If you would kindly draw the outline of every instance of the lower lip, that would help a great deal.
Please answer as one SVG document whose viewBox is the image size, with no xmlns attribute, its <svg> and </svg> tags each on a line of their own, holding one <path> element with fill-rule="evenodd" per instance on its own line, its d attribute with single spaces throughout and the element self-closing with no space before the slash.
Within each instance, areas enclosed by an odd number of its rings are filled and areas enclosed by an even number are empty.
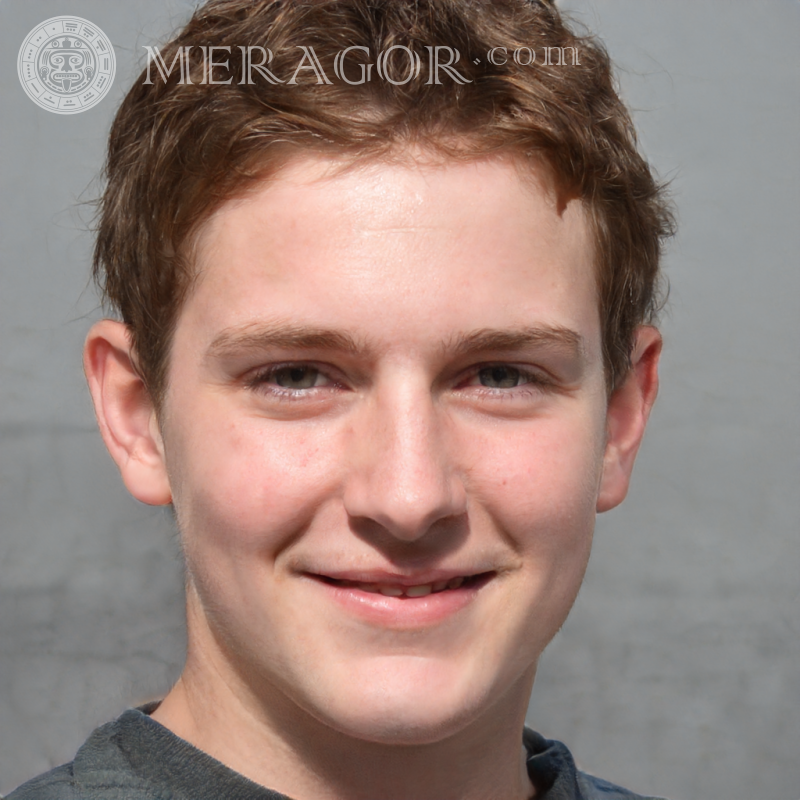
<svg viewBox="0 0 800 800">
<path fill-rule="evenodd" d="M 448 589 L 421 597 L 391 597 L 350 587 L 335 584 L 316 578 L 311 578 L 314 584 L 320 587 L 337 604 L 350 614 L 367 622 L 384 627 L 403 629 L 413 629 L 435 625 L 457 614 L 471 604 L 480 592 L 491 580 L 491 575 L 480 580 L 457 589 Z"/>
</svg>

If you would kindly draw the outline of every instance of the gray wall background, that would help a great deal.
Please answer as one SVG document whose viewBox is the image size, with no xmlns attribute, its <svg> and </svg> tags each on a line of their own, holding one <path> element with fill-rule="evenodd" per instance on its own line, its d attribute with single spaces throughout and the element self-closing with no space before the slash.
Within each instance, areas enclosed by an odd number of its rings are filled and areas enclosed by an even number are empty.
<svg viewBox="0 0 800 800">
<path fill-rule="evenodd" d="M 663 322 L 666 344 L 660 397 L 627 504 L 601 518 L 587 579 L 572 615 L 543 658 L 528 719 L 533 726 L 570 744 L 583 768 L 636 789 L 684 800 L 795 800 L 800 794 L 800 375 L 797 352 L 800 287 L 800 3 L 794 0 L 571 0 L 563 5 L 604 38 L 619 67 L 624 94 L 635 109 L 644 148 L 663 176 L 672 179 L 682 227 L 667 262 L 672 298 Z M 82 340 L 99 311 L 88 281 L 90 199 L 113 111 L 143 62 L 142 45 L 162 42 L 193 6 L 186 0 L 0 0 L 0 642 L 0 793 L 69 758 L 91 729 L 128 706 L 164 693 L 179 672 L 184 643 L 180 569 L 172 524 L 166 512 L 141 506 L 127 496 L 97 434 L 79 366 Z M 61 13 L 87 17 L 111 36 L 118 60 L 114 89 L 98 106 L 82 114 L 62 117 L 37 108 L 23 93 L 16 74 L 17 51 L 31 27 Z"/>
</svg>

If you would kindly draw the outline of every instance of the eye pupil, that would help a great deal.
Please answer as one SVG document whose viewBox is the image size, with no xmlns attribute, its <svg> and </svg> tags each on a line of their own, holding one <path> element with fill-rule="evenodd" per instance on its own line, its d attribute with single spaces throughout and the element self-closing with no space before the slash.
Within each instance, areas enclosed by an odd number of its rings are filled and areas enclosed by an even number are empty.
<svg viewBox="0 0 800 800">
<path fill-rule="evenodd" d="M 482 385 L 492 388 L 512 388 L 519 385 L 520 375 L 520 371 L 512 367 L 504 366 L 492 366 L 480 370 L 479 377 Z"/>
<path fill-rule="evenodd" d="M 280 387 L 295 389 L 299 389 L 312 388 L 316 383 L 318 374 L 318 370 L 312 368 L 299 366 L 292 366 L 279 369 L 274 373 L 274 380 Z"/>
</svg>

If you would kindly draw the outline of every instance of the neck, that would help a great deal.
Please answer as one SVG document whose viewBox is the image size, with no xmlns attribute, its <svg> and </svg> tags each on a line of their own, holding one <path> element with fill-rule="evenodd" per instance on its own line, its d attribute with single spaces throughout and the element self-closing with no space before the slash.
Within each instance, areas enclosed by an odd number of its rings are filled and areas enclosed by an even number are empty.
<svg viewBox="0 0 800 800">
<path fill-rule="evenodd" d="M 185 740 L 256 783 L 298 800 L 422 800 L 526 800 L 535 794 L 525 768 L 524 751 L 521 746 L 525 707 L 532 677 L 512 689 L 490 711 L 450 735 L 426 744 L 398 745 L 365 741 L 345 734 L 314 718 L 274 686 L 258 686 L 256 692 L 232 670 L 218 648 L 194 646 L 190 625 L 190 646 L 184 673 L 152 717 Z"/>
</svg>

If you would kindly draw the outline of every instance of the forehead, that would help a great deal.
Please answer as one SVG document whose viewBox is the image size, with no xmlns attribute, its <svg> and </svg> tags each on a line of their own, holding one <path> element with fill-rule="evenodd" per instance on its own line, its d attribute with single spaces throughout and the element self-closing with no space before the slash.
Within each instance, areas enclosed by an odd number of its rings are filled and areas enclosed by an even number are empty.
<svg viewBox="0 0 800 800">
<path fill-rule="evenodd" d="M 476 224 L 495 224 L 527 216 L 539 239 L 552 233 L 575 240 L 587 231 L 584 204 L 561 191 L 552 169 L 543 160 L 508 154 L 457 160 L 419 149 L 409 148 L 393 150 L 386 158 L 369 157 L 328 156 L 307 152 L 289 159 L 288 164 L 267 179 L 250 187 L 244 195 L 225 202 L 202 227 L 196 241 L 202 247 L 226 229 L 242 231 L 249 223 L 254 233 L 265 210 L 276 224 L 269 235 L 279 240 L 283 222 L 293 222 L 292 237 L 296 236 L 301 216 L 311 223 L 314 212 L 349 223 L 347 230 L 398 229 L 406 222 L 410 230 L 420 228 L 435 215 L 435 224 L 459 226 L 469 217 Z"/>
<path fill-rule="evenodd" d="M 469 161 L 436 161 L 416 154 L 389 162 L 372 161 L 350 164 L 316 155 L 300 158 L 241 198 L 224 203 L 202 228 L 195 247 L 198 280 L 189 304 L 214 326 L 244 325 L 270 314 L 276 317 L 300 314 L 304 324 L 378 328 L 388 337 L 406 321 L 424 322 L 431 334 L 497 326 L 502 318 L 510 325 L 543 324 L 596 327 L 598 320 L 592 244 L 583 204 L 560 196 L 547 169 L 502 156 Z"/>
</svg>

